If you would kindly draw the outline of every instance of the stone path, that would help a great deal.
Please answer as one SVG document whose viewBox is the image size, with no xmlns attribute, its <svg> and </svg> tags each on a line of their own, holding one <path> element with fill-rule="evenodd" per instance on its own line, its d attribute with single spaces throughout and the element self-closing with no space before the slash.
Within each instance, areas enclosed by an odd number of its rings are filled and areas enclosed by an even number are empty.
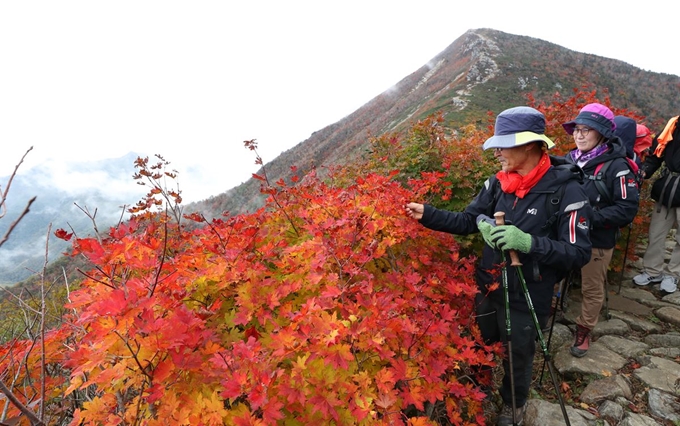
<svg viewBox="0 0 680 426">
<path fill-rule="evenodd" d="M 635 426 L 640 425 L 680 425 L 680 291 L 667 295 L 661 295 L 658 284 L 639 288 L 632 283 L 632 277 L 642 269 L 641 260 L 629 262 L 618 293 L 620 274 L 616 274 L 616 282 L 609 286 L 607 305 L 602 311 L 600 321 L 592 333 L 593 339 L 588 353 L 582 358 L 573 357 L 570 353 L 575 327 L 574 320 L 580 311 L 580 288 L 572 289 L 564 311 L 558 314 L 551 336 L 550 350 L 555 370 L 568 383 L 572 383 L 570 401 L 565 407 L 572 426 L 589 425 Z M 533 397 L 528 402 L 524 426 L 541 426 L 564 425 L 565 421 L 560 404 Z M 538 350 L 536 358 L 539 373 L 543 363 L 542 351 Z M 542 380 L 552 383 L 547 367 Z M 574 383 L 583 384 L 579 388 Z"/>
</svg>

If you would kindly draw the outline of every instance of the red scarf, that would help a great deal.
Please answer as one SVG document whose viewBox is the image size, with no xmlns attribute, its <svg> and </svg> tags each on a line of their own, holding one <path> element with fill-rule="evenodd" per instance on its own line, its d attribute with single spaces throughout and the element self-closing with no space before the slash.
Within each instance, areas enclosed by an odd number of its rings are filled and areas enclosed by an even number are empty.
<svg viewBox="0 0 680 426">
<path fill-rule="evenodd" d="M 524 176 L 523 176 L 516 172 L 509 172 L 499 171 L 496 175 L 501 184 L 502 191 L 506 193 L 513 193 L 519 198 L 523 198 L 538 182 L 547 172 L 551 166 L 548 154 L 544 152 L 537 166 Z"/>
</svg>

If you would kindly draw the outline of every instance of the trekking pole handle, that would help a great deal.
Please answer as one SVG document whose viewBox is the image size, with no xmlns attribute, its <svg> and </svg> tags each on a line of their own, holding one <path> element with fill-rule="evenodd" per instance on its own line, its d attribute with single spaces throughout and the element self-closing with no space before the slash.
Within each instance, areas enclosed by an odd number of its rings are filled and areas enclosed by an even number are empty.
<svg viewBox="0 0 680 426">
<path fill-rule="evenodd" d="M 522 264 L 519 260 L 519 256 L 515 250 L 509 250 L 509 253 L 511 261 L 511 266 L 522 266 Z M 494 212 L 494 216 L 496 223 L 497 226 L 506 224 L 505 223 L 505 213 L 500 211 L 495 213 Z"/>
</svg>

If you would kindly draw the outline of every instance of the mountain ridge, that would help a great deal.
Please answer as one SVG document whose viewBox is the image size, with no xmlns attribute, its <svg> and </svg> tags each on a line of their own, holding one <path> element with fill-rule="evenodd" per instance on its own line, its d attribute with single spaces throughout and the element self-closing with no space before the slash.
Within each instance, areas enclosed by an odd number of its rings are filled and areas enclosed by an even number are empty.
<svg viewBox="0 0 680 426">
<path fill-rule="evenodd" d="M 655 129 L 680 108 L 680 99 L 671 95 L 678 92 L 659 88 L 680 88 L 680 76 L 642 70 L 622 61 L 574 51 L 546 41 L 526 36 L 514 35 L 491 29 L 470 29 L 424 65 L 340 120 L 314 132 L 311 136 L 264 165 L 271 182 L 281 179 L 288 181 L 293 175 L 289 167 L 295 165 L 300 175 L 329 165 L 350 162 L 362 154 L 372 136 L 404 130 L 410 123 L 442 111 L 448 126 L 453 128 L 470 123 L 486 125 L 487 112 L 497 113 L 509 107 L 526 103 L 526 94 L 531 93 L 537 101 L 548 103 L 556 92 L 568 93 L 575 88 L 589 86 L 608 92 L 613 104 L 639 113 L 648 118 L 647 126 Z M 264 198 L 259 192 L 260 181 L 252 178 L 242 184 L 214 197 L 189 205 L 190 209 L 199 211 L 207 217 L 218 217 L 224 212 L 236 214 L 252 211 L 262 206 Z"/>
</svg>

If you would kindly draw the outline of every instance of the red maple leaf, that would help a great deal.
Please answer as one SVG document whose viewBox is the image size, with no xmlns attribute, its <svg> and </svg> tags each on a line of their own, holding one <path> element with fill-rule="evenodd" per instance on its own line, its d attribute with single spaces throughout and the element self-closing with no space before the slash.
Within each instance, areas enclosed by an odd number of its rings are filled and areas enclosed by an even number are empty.
<svg viewBox="0 0 680 426">
<path fill-rule="evenodd" d="M 63 229 L 60 228 L 55 231 L 54 234 L 57 238 L 67 241 L 68 241 L 72 238 L 73 234 L 72 233 L 68 233 Z"/>
</svg>

